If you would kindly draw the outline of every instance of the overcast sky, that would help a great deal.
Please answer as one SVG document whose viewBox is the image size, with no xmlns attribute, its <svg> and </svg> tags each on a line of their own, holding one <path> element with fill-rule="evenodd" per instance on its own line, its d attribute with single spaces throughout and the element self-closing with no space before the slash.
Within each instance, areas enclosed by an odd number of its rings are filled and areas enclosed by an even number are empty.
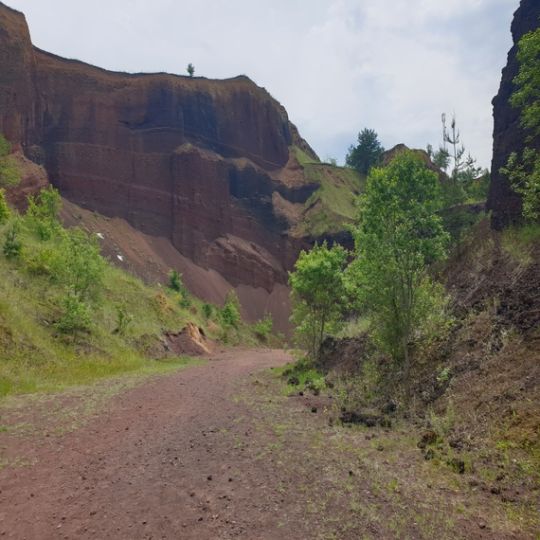
<svg viewBox="0 0 540 540">
<path fill-rule="evenodd" d="M 195 65 L 197 75 L 222 79 L 244 73 L 264 87 L 285 106 L 291 119 L 322 158 L 333 157 L 342 162 L 348 148 L 362 127 L 374 128 L 387 148 L 401 142 L 423 148 L 430 142 L 437 147 L 441 137 L 440 114 L 455 112 L 465 145 L 484 167 L 490 165 L 491 156 L 492 116 L 491 100 L 497 91 L 502 67 L 511 44 L 510 22 L 520 0 L 95 0 L 91 2 L 71 0 L 3 0 L 26 14 L 34 44 L 48 51 L 115 70 L 184 72 L 189 61 Z"/>
</svg>

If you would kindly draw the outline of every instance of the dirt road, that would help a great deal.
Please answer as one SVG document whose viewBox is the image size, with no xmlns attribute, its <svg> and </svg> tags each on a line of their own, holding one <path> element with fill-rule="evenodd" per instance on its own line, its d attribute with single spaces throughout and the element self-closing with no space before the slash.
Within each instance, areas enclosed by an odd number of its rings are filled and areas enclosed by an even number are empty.
<svg viewBox="0 0 540 540">
<path fill-rule="evenodd" d="M 297 395 L 289 398 L 280 391 L 280 382 L 265 369 L 291 360 L 283 351 L 257 350 L 234 351 L 220 354 L 205 364 L 151 379 L 107 398 L 96 408 L 81 407 L 86 398 L 59 397 L 26 401 L 7 416 L 4 406 L 0 412 L 0 537 L 20 540 L 79 539 L 281 540 L 424 539 L 533 539 L 538 521 L 534 504 L 513 503 L 482 484 L 449 471 L 448 467 L 426 462 L 416 446 L 417 434 L 408 426 L 385 429 L 345 428 L 331 423 L 333 396 Z"/>
<path fill-rule="evenodd" d="M 159 377 L 120 395 L 111 401 L 107 410 L 82 428 L 60 437 L 32 437 L 32 441 L 12 440 L 23 463 L 34 466 L 8 467 L 0 472 L 0 536 L 15 539 L 148 538 L 166 539 L 267 538 L 282 538 L 282 533 L 277 531 L 267 507 L 274 503 L 266 495 L 267 471 L 260 471 L 245 455 L 244 445 L 249 444 L 249 422 L 245 405 L 233 403 L 232 395 L 236 381 L 255 371 L 285 363 L 291 359 L 285 353 L 273 351 L 236 351 L 223 354 L 202 366 L 195 367 L 164 377 Z"/>
</svg>

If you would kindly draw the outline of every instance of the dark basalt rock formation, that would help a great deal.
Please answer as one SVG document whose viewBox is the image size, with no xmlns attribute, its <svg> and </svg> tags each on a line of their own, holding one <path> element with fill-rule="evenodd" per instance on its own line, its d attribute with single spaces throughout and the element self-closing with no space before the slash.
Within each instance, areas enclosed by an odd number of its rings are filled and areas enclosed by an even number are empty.
<svg viewBox="0 0 540 540">
<path fill-rule="evenodd" d="M 30 159 L 45 166 L 51 182 L 72 202 L 107 216 L 123 218 L 144 233 L 168 238 L 180 252 L 200 266 L 216 270 L 234 286 L 242 284 L 271 291 L 276 283 L 286 283 L 286 275 L 305 241 L 287 235 L 288 225 L 274 208 L 275 193 L 292 203 L 304 202 L 317 187 L 306 183 L 289 149 L 294 145 L 317 158 L 288 119 L 285 109 L 264 90 L 245 77 L 219 81 L 162 74 L 129 74 L 106 71 L 78 61 L 64 59 L 33 47 L 24 16 L 0 3 L 0 131 Z"/>
<path fill-rule="evenodd" d="M 520 111 L 512 107 L 509 102 L 510 97 L 515 89 L 513 81 L 519 70 L 519 64 L 516 57 L 517 51 L 517 45 L 522 36 L 540 26 L 540 2 L 536 0 L 523 0 L 514 15 L 512 26 L 512 33 L 514 44 L 508 55 L 508 62 L 502 73 L 502 79 L 498 94 L 493 100 L 494 132 L 494 138 L 492 168 L 492 178 L 487 205 L 488 210 L 492 210 L 492 227 L 500 229 L 509 224 L 519 221 L 521 214 L 521 198 L 512 190 L 507 178 L 500 173 L 500 169 L 506 164 L 509 156 L 513 152 L 521 153 L 525 145 L 526 134 L 520 125 Z M 540 149 L 540 141 L 536 141 L 535 146 Z"/>
</svg>

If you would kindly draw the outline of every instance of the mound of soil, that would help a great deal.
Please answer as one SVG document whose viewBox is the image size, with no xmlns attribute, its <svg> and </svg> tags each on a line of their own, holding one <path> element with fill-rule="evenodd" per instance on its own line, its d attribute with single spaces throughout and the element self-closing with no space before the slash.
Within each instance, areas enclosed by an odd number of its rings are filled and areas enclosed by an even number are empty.
<svg viewBox="0 0 540 540">
<path fill-rule="evenodd" d="M 323 373 L 334 372 L 340 375 L 360 372 L 363 361 L 369 356 L 373 349 L 367 336 L 361 335 L 357 337 L 340 339 L 332 337 L 326 338 L 321 346 L 318 361 L 318 367 Z"/>
<path fill-rule="evenodd" d="M 172 333 L 165 334 L 165 336 L 168 347 L 175 355 L 202 356 L 212 353 L 213 348 L 213 344 L 207 339 L 203 330 L 192 323 L 188 323 L 182 331 L 176 334 Z"/>
</svg>

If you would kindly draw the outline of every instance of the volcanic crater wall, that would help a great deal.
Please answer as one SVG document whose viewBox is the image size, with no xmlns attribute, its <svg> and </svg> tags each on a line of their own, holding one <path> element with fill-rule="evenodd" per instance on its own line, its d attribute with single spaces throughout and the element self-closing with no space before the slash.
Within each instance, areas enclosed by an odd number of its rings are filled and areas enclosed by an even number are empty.
<svg viewBox="0 0 540 540">
<path fill-rule="evenodd" d="M 234 286 L 245 285 L 271 291 L 276 283 L 286 284 L 286 271 L 290 269 L 303 242 L 287 235 L 288 225 L 274 210 L 272 200 L 275 193 L 293 203 L 304 202 L 316 188 L 300 180 L 292 182 L 290 147 L 295 144 L 312 153 L 288 119 L 285 109 L 264 90 L 244 76 L 221 81 L 161 74 L 129 74 L 106 71 L 78 61 L 64 59 L 33 47 L 24 16 L 0 3 L 0 130 L 32 160 L 44 165 L 51 181 L 72 202 L 107 216 L 123 218 L 144 233 L 168 238 L 180 252 L 200 266 L 216 270 Z"/>
<path fill-rule="evenodd" d="M 493 100 L 494 134 L 492 170 L 492 178 L 487 205 L 488 209 L 492 211 L 492 222 L 494 227 L 499 229 L 507 225 L 520 220 L 521 212 L 521 199 L 512 189 L 506 176 L 500 173 L 501 167 L 505 166 L 511 153 L 516 152 L 520 155 L 526 145 L 527 133 L 520 127 L 520 110 L 511 106 L 509 100 L 515 89 L 513 82 L 519 71 L 519 63 L 517 59 L 518 43 L 525 34 L 536 29 L 540 24 L 540 0 L 521 0 L 520 6 L 515 13 L 511 28 L 514 45 L 509 52 L 507 64 L 502 73 L 502 78 L 498 94 Z M 540 151 L 540 143 L 538 139 L 532 143 Z"/>
</svg>

